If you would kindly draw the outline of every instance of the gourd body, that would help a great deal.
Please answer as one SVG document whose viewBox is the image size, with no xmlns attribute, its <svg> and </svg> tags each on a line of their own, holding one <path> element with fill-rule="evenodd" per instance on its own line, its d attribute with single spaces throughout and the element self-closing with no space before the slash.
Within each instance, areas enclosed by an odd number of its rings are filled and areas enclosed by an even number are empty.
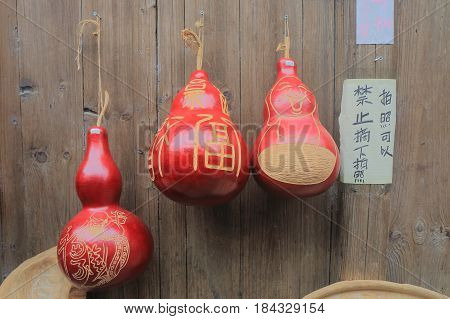
<svg viewBox="0 0 450 319">
<path fill-rule="evenodd" d="M 153 240 L 150 232 L 146 225 L 136 216 L 119 205 L 122 186 L 122 180 L 120 172 L 112 158 L 109 148 L 106 129 L 102 127 L 92 127 L 88 130 L 87 143 L 87 149 L 83 161 L 79 167 L 76 178 L 76 189 L 83 206 L 82 210 L 70 220 L 62 230 L 57 249 L 59 265 L 68 278 L 78 287 L 90 289 L 115 285 L 135 277 L 144 270 L 151 257 L 153 250 Z"/>
<path fill-rule="evenodd" d="M 202 205 L 206 206 L 222 204 L 228 202 L 240 192 L 248 179 L 249 167 L 249 160 L 247 148 L 240 133 L 231 120 L 228 111 L 227 101 L 223 95 L 208 79 L 207 73 L 201 69 L 193 72 L 187 85 L 179 91 L 174 99 L 170 113 L 155 136 L 149 152 L 148 163 L 150 175 L 156 186 L 163 194 L 175 201 L 190 205 Z"/>
<path fill-rule="evenodd" d="M 287 58 L 281 58 L 278 62 L 278 74 L 276 82 L 266 96 L 264 111 L 264 125 L 255 143 L 253 151 L 253 164 L 255 172 L 255 177 L 259 184 L 271 191 L 284 195 L 296 197 L 305 197 L 317 195 L 327 190 L 335 181 L 339 173 L 340 163 L 339 152 L 334 140 L 319 120 L 317 103 L 315 97 L 311 91 L 297 76 L 297 68 L 294 60 Z"/>
</svg>

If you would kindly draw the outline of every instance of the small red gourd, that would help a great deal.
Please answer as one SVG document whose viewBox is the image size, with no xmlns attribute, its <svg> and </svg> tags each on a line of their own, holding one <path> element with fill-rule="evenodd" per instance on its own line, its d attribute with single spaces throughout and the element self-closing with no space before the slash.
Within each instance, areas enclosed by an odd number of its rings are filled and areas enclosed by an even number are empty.
<svg viewBox="0 0 450 319">
<path fill-rule="evenodd" d="M 189 205 L 218 205 L 229 201 L 241 191 L 248 179 L 249 167 L 248 151 L 240 133 L 233 123 L 228 112 L 227 101 L 223 94 L 209 81 L 207 73 L 201 69 L 201 58 L 203 50 L 202 40 L 192 30 L 182 30 L 185 40 L 193 39 L 196 43 L 198 51 L 197 70 L 192 73 L 186 86 L 181 89 L 174 98 L 170 113 L 156 135 L 150 148 L 148 162 L 150 176 L 158 189 L 171 199 Z"/>
<path fill-rule="evenodd" d="M 312 92 L 297 76 L 297 67 L 295 61 L 289 57 L 289 37 L 287 32 L 284 43 L 277 48 L 285 51 L 285 57 L 279 59 L 277 64 L 278 75 L 275 83 L 266 96 L 264 111 L 264 125 L 255 143 L 253 151 L 253 164 L 255 172 L 255 177 L 259 184 L 271 191 L 284 195 L 296 197 L 305 197 L 317 195 L 327 190 L 335 181 L 339 173 L 340 164 L 339 151 L 332 137 L 321 123 L 319 119 L 316 99 Z"/>
<path fill-rule="evenodd" d="M 100 58 L 97 63 L 99 70 L 98 99 L 100 113 L 95 127 L 89 128 L 87 134 L 87 147 L 84 158 L 78 169 L 76 179 L 76 189 L 83 206 L 81 211 L 70 220 L 62 230 L 57 247 L 57 256 L 59 265 L 62 270 L 75 286 L 86 290 L 116 285 L 140 274 L 146 267 L 151 257 L 153 250 L 153 239 L 147 226 L 136 216 L 123 208 L 119 204 L 122 187 L 122 178 L 119 170 L 112 157 L 109 147 L 106 129 L 100 125 L 107 108 L 109 100 L 109 95 L 107 91 L 102 91 L 100 72 Z M 98 53 L 100 57 L 100 20 L 98 16 L 96 20 L 84 20 L 80 22 L 78 56 L 78 63 L 81 51 L 81 37 L 84 26 L 90 23 L 96 25 L 97 29 L 94 33 L 97 37 Z"/>
</svg>

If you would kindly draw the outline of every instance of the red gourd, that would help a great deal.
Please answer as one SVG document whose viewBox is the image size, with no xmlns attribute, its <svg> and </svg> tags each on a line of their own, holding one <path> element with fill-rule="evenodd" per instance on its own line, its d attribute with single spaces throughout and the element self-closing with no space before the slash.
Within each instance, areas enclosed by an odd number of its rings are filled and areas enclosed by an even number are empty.
<svg viewBox="0 0 450 319">
<path fill-rule="evenodd" d="M 79 167 L 76 178 L 76 187 L 78 195 L 83 205 L 83 209 L 69 221 L 62 231 L 57 249 L 59 265 L 71 281 L 79 287 L 92 288 L 114 285 L 134 277 L 144 270 L 150 259 L 153 249 L 153 239 L 146 225 L 136 216 L 119 205 L 122 186 L 122 180 L 120 172 L 112 158 L 109 148 L 106 128 L 95 126 L 88 129 L 87 148 L 84 159 Z"/>
<path fill-rule="evenodd" d="M 340 163 L 339 152 L 334 140 L 319 120 L 317 103 L 314 94 L 297 76 L 297 67 L 295 61 L 289 57 L 289 38 L 288 31 L 286 31 L 285 42 L 279 46 L 277 50 L 285 50 L 285 58 L 280 58 L 277 64 L 278 75 L 275 83 L 266 96 L 264 111 L 264 125 L 255 143 L 253 151 L 253 164 L 255 172 L 255 177 L 259 184 L 271 191 L 284 195 L 296 197 L 305 197 L 317 195 L 327 190 L 335 181 L 339 173 Z"/>
<path fill-rule="evenodd" d="M 201 69 L 201 60 L 203 49 L 202 39 L 192 31 L 187 29 L 181 32 L 186 41 L 192 41 L 197 49 L 197 70 L 192 73 L 186 86 L 181 89 L 174 98 L 170 113 L 155 136 L 149 152 L 148 163 L 150 176 L 159 190 L 172 200 L 191 205 L 216 205 L 224 203 L 230 200 L 240 192 L 248 179 L 249 163 L 247 148 L 240 133 L 231 120 L 228 111 L 227 101 L 222 93 L 209 81 L 207 73 Z M 199 30 L 204 25 L 200 21 Z"/>
<path fill-rule="evenodd" d="M 146 225 L 135 215 L 121 207 L 119 203 L 122 187 L 122 178 L 119 170 L 111 156 L 106 129 L 100 126 L 109 102 L 109 95 L 107 91 L 102 92 L 100 73 L 99 71 L 99 106 L 100 114 L 97 121 L 97 125 L 88 129 L 87 136 L 87 147 L 84 158 L 78 169 L 76 180 L 76 189 L 83 206 L 82 210 L 69 221 L 62 230 L 57 247 L 57 254 L 59 266 L 66 275 L 77 287 L 85 289 L 101 288 L 118 284 L 136 276 L 144 270 L 151 257 L 153 250 L 153 240 L 150 232 Z M 92 23 L 98 27 L 94 34 L 98 36 L 98 48 L 100 48 L 100 20 L 97 16 L 97 20 L 84 20 L 79 23 L 81 27 L 79 33 L 80 40 L 85 24 Z M 77 62 L 81 51 L 79 46 Z M 97 64 L 100 70 L 100 59 Z"/>
</svg>

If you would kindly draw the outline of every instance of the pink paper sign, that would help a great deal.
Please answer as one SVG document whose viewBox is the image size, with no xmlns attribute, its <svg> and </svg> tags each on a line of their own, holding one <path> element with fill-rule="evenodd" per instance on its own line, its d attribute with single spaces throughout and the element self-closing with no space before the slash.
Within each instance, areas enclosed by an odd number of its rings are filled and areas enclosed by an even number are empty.
<svg viewBox="0 0 450 319">
<path fill-rule="evenodd" d="M 394 44 L 394 0 L 357 0 L 356 17 L 356 44 Z"/>
</svg>

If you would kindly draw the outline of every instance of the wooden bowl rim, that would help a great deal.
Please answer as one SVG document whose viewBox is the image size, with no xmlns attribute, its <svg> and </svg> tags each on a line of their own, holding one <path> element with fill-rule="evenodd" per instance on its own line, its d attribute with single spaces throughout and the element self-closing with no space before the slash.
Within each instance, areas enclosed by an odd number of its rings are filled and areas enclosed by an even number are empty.
<svg viewBox="0 0 450 319">
<path fill-rule="evenodd" d="M 303 297 L 303 299 L 324 299 L 335 294 L 361 290 L 374 290 L 398 293 L 424 299 L 447 299 L 448 297 L 440 293 L 416 286 L 407 284 L 402 284 L 385 281 L 375 280 L 353 280 L 351 281 L 341 281 L 319 289 Z"/>
</svg>

